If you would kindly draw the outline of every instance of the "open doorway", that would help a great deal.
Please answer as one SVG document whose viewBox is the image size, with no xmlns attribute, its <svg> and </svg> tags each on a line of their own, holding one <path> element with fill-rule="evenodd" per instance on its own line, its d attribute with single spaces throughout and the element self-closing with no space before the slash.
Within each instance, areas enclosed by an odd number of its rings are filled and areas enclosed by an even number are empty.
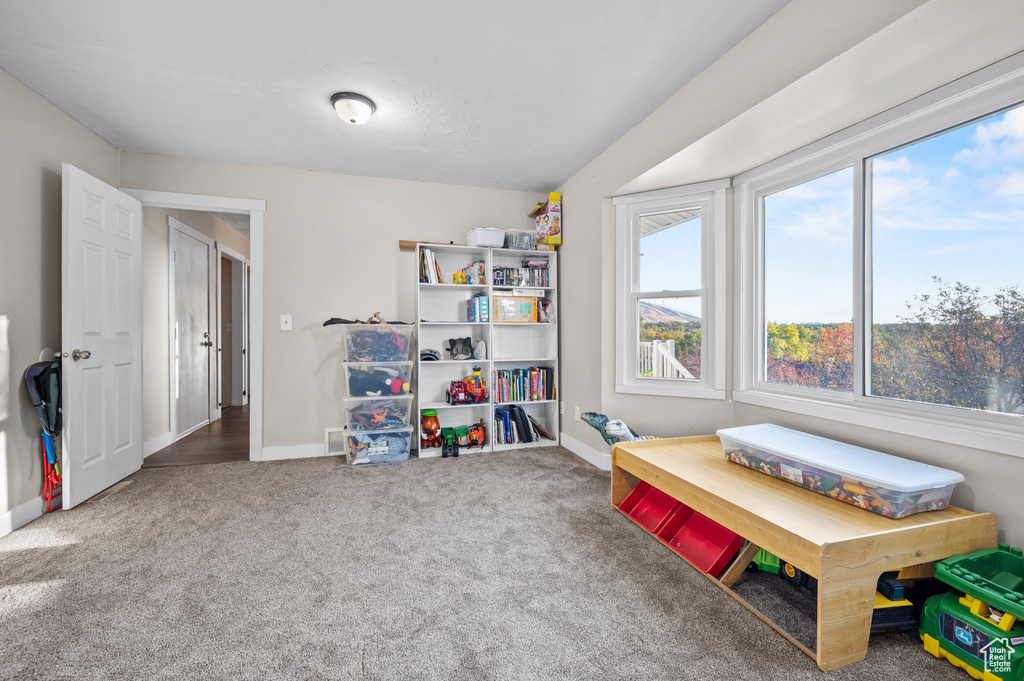
<svg viewBox="0 0 1024 681">
<path fill-rule="evenodd" d="M 172 466 L 250 460 L 250 420 L 248 380 L 248 275 L 250 263 L 250 215 L 177 209 L 143 205 L 143 355 L 143 434 L 145 445 L 143 467 Z"/>
</svg>

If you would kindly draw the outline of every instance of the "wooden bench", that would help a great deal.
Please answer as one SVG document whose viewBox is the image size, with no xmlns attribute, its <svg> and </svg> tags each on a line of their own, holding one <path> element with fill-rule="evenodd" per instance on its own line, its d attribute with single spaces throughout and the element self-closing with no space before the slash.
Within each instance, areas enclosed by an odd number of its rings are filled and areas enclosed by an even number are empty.
<svg viewBox="0 0 1024 681">
<path fill-rule="evenodd" d="M 720 577 L 705 575 L 815 660 L 822 671 L 837 668 L 863 660 L 867 651 L 877 580 L 881 574 L 933 562 L 954 555 L 997 546 L 997 522 L 992 514 L 971 512 L 955 507 L 912 515 L 902 519 L 890 519 L 804 489 L 728 461 L 717 436 L 702 436 L 615 444 L 612 451 L 611 504 L 616 508 L 641 479 L 746 538 L 750 543 Z M 759 546 L 818 579 L 816 652 L 799 642 L 730 588 L 744 570 Z"/>
</svg>

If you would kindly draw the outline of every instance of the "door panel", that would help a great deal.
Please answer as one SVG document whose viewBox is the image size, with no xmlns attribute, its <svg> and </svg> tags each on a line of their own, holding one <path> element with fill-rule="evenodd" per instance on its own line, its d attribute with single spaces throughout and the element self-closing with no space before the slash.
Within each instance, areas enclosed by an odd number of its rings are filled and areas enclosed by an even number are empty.
<svg viewBox="0 0 1024 681">
<path fill-rule="evenodd" d="M 176 361 L 177 373 L 176 396 L 177 432 L 179 438 L 210 422 L 211 347 L 203 344 L 210 342 L 210 267 L 211 249 L 210 245 L 174 227 L 174 242 L 176 337 Z"/>
<path fill-rule="evenodd" d="M 141 346 L 142 322 L 141 293 L 141 203 L 69 164 L 63 164 L 62 255 L 63 430 L 62 434 L 63 506 L 70 509 L 140 468 L 142 463 Z"/>
</svg>

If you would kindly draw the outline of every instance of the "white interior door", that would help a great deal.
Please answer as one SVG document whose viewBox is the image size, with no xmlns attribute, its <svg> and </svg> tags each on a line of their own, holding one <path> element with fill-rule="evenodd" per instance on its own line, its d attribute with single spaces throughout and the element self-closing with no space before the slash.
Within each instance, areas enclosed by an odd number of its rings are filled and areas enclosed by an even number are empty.
<svg viewBox="0 0 1024 681">
<path fill-rule="evenodd" d="M 62 290 L 63 420 L 62 443 L 63 507 L 68 510 L 139 469 L 142 463 L 142 335 L 141 274 L 142 208 L 140 202 L 65 162 L 62 173 Z"/>
<path fill-rule="evenodd" d="M 211 239 L 173 218 L 169 218 L 173 283 L 170 288 L 172 319 L 171 325 L 172 343 L 173 402 L 176 440 L 210 423 L 212 414 L 211 399 L 215 392 L 215 377 L 212 364 L 213 340 L 211 295 L 215 288 L 211 286 L 212 262 L 215 246 Z"/>
</svg>

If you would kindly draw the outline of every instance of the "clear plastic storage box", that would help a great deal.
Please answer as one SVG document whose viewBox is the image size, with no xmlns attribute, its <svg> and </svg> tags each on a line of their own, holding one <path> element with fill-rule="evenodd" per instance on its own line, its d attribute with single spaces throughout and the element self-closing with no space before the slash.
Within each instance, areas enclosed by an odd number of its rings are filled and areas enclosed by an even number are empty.
<svg viewBox="0 0 1024 681">
<path fill-rule="evenodd" d="M 381 398 L 361 397 L 350 397 L 344 399 L 345 408 L 348 414 L 349 429 L 356 431 L 373 431 L 406 429 L 410 427 L 410 415 L 412 404 L 412 395 Z"/>
<path fill-rule="evenodd" d="M 356 363 L 385 362 L 398 362 L 409 361 L 411 356 L 413 325 L 371 324 L 343 324 L 343 331 L 346 361 Z"/>
<path fill-rule="evenodd" d="M 373 396 L 379 396 L 386 397 L 410 394 L 413 362 L 404 362 L 344 363 L 345 378 L 349 395 L 354 397 Z"/>
<path fill-rule="evenodd" d="M 402 430 L 375 432 L 350 432 L 348 439 L 348 450 L 347 459 L 350 464 L 383 463 L 406 461 L 410 456 L 412 436 L 412 428 Z"/>
<path fill-rule="evenodd" d="M 954 487 L 965 479 L 960 473 L 770 424 L 760 424 L 717 430 L 727 457 L 734 462 L 890 518 L 900 518 L 919 512 L 944 509 L 948 506 Z"/>
</svg>

